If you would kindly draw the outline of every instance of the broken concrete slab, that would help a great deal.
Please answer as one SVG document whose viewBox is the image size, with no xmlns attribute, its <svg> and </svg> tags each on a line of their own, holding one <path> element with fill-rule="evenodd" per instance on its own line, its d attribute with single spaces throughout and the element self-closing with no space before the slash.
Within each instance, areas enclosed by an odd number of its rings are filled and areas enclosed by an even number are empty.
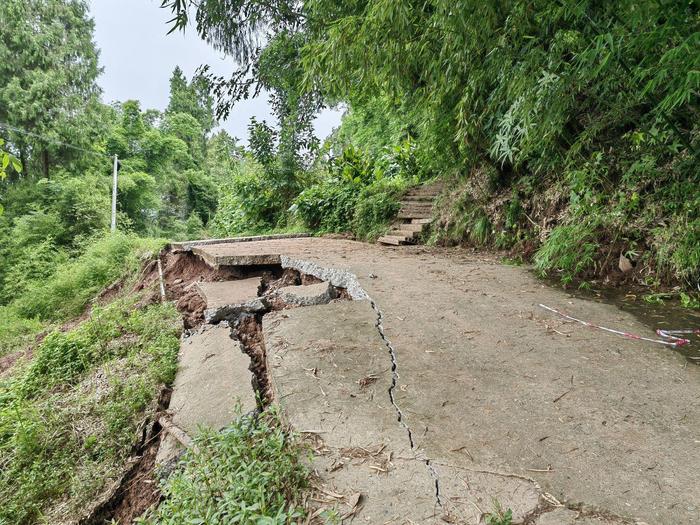
<svg viewBox="0 0 700 525">
<path fill-rule="evenodd" d="M 206 303 L 208 309 L 214 309 L 229 305 L 244 304 L 258 297 L 258 292 L 261 285 L 261 277 L 254 277 L 246 279 L 224 281 L 212 282 L 198 282 L 196 285 L 198 291 Z"/>
<path fill-rule="evenodd" d="M 493 257 L 469 255 L 460 250 L 420 247 L 403 249 L 400 255 L 371 245 L 333 239 L 296 239 L 211 247 L 212 259 L 234 261 L 239 255 L 274 254 L 285 268 L 293 268 L 343 287 L 354 299 L 368 298 L 383 315 L 382 331 L 394 350 L 397 370 L 396 400 L 419 451 L 434 462 L 441 484 L 452 485 L 453 473 L 440 465 L 502 473 L 503 478 L 518 476 L 532 478 L 548 493 L 572 508 L 598 509 L 614 523 L 636 520 L 649 523 L 698 523 L 698 496 L 694 488 L 700 466 L 695 443 L 700 422 L 700 369 L 671 349 L 601 333 L 548 316 L 536 304 L 549 304 L 597 324 L 610 325 L 653 337 L 653 331 L 630 314 L 612 306 L 578 298 L 537 281 L 526 269 L 499 265 Z M 327 398 L 320 394 L 307 396 L 306 405 L 296 411 L 323 412 Z M 369 401 L 354 397 L 360 411 Z M 506 494 L 501 494 L 503 508 L 511 507 Z M 297 339 L 302 345 L 306 324 Z M 313 359 L 305 365 L 313 370 Z M 388 424 L 378 418 L 376 425 Z"/>
<path fill-rule="evenodd" d="M 239 343 L 230 338 L 230 328 L 221 324 L 216 326 L 204 325 L 188 337 L 183 337 L 178 358 L 178 368 L 168 411 L 173 424 L 191 437 L 195 435 L 200 426 L 220 429 L 231 423 L 237 415 L 235 406 L 239 405 L 243 414 L 256 409 L 257 404 L 251 383 L 253 374 L 249 371 L 250 359 L 242 351 Z M 158 452 L 157 463 L 164 464 L 177 454 L 181 447 L 180 443 L 167 433 Z"/>
<path fill-rule="evenodd" d="M 276 402 L 283 407 L 285 416 L 292 427 L 304 435 L 313 437 L 316 453 L 312 464 L 321 477 L 322 489 L 345 495 L 362 494 L 362 507 L 355 512 L 358 520 L 381 524 L 392 519 L 402 524 L 407 519 L 418 520 L 422 523 L 437 523 L 435 485 L 424 463 L 416 458 L 411 449 L 408 436 L 397 420 L 397 415 L 388 397 L 388 388 L 392 381 L 387 352 L 374 326 L 375 315 L 368 301 L 332 303 L 328 305 L 273 312 L 263 318 L 268 369 Z M 343 502 L 330 500 L 326 508 L 337 508 L 341 514 L 350 510 Z"/>
<path fill-rule="evenodd" d="M 292 305 L 303 306 L 309 306 L 325 304 L 335 298 L 333 289 L 328 282 L 323 282 L 308 285 L 290 286 L 280 288 L 277 293 L 284 303 Z"/>
<path fill-rule="evenodd" d="M 267 309 L 267 305 L 264 299 L 258 296 L 261 280 L 260 276 L 247 279 L 215 282 L 197 282 L 197 290 L 207 304 L 204 313 L 205 321 L 211 325 L 227 319 L 233 319 L 243 313 L 258 313 Z"/>
<path fill-rule="evenodd" d="M 195 240 L 171 243 L 171 246 L 176 250 L 190 250 L 196 246 L 203 246 L 217 244 L 225 244 L 247 242 L 281 239 L 304 238 L 311 237 L 311 233 L 293 233 L 289 234 L 275 234 L 252 236 L 233 237 L 227 238 Z"/>
</svg>

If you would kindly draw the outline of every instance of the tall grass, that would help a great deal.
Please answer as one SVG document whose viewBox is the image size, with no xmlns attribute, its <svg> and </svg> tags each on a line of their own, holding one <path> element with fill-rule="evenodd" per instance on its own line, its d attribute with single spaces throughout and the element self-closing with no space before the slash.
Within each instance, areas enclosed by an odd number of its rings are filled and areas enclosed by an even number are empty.
<svg viewBox="0 0 700 525">
<path fill-rule="evenodd" d="M 80 314 L 90 299 L 94 298 L 103 288 L 128 273 L 134 273 L 139 267 L 145 254 L 159 250 L 166 242 L 161 240 L 145 239 L 122 233 L 114 233 L 98 239 L 87 247 L 86 251 L 76 259 L 64 263 L 58 266 L 50 277 L 31 283 L 23 294 L 10 303 L 10 307 L 21 317 L 29 319 L 33 318 L 48 321 L 61 321 Z"/>
</svg>

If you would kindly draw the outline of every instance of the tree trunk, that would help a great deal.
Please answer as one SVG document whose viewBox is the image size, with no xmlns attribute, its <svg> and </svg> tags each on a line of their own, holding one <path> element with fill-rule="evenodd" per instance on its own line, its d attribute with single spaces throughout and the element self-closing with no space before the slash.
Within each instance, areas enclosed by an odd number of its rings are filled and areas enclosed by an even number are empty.
<svg viewBox="0 0 700 525">
<path fill-rule="evenodd" d="M 43 168 L 44 176 L 47 180 L 49 177 L 49 154 L 48 152 L 45 148 L 42 153 Z"/>
<path fill-rule="evenodd" d="M 22 147 L 20 147 L 19 155 L 22 171 L 21 176 L 27 177 L 28 175 L 28 165 L 26 157 L 25 149 L 22 145 Z M 18 179 L 19 177 L 21 175 L 18 175 Z"/>
</svg>

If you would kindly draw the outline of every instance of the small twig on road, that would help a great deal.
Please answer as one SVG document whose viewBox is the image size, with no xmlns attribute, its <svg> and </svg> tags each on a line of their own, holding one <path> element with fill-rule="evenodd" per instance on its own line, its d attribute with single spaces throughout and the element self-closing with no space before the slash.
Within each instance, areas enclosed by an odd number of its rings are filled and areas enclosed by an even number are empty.
<svg viewBox="0 0 700 525">
<path fill-rule="evenodd" d="M 554 398 L 553 403 L 557 403 L 559 401 L 566 395 L 570 392 L 571 392 L 571 389 L 569 389 L 555 399 Z"/>
</svg>

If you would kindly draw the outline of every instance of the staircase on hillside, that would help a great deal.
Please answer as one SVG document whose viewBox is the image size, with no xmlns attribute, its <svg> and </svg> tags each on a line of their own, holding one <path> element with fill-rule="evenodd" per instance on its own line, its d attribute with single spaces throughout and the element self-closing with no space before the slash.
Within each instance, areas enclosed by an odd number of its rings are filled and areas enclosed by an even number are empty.
<svg viewBox="0 0 700 525">
<path fill-rule="evenodd" d="M 434 183 L 417 187 L 411 190 L 402 198 L 400 211 L 397 216 L 397 220 L 392 226 L 391 230 L 384 236 L 378 239 L 379 244 L 392 245 L 404 245 L 417 243 L 426 226 L 430 224 L 432 220 L 433 201 L 444 189 L 444 183 Z"/>
</svg>

